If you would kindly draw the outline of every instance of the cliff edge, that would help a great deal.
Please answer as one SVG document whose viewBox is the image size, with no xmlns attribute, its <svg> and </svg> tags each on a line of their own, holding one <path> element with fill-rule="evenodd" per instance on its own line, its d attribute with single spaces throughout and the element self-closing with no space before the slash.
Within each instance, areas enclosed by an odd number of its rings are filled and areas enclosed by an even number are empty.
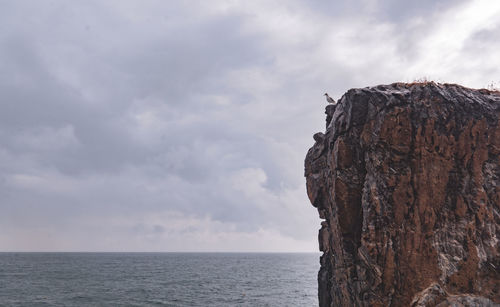
<svg viewBox="0 0 500 307">
<path fill-rule="evenodd" d="M 486 90 L 474 90 L 457 85 L 428 82 L 412 84 L 399 83 L 350 90 L 342 96 L 337 105 L 327 105 L 327 132 L 314 134 L 315 145 L 307 152 L 305 164 L 308 197 L 322 219 L 319 235 L 319 248 L 323 253 L 318 277 L 320 306 L 499 306 L 500 296 L 500 93 Z"/>
</svg>

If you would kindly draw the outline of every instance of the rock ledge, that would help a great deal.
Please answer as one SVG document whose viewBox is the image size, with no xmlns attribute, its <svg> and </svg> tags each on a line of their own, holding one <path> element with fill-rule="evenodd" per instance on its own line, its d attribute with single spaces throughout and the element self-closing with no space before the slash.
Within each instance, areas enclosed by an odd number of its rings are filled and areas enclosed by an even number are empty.
<svg viewBox="0 0 500 307">
<path fill-rule="evenodd" d="M 335 106 L 329 105 L 326 110 L 327 118 L 327 132 L 314 134 L 315 145 L 308 151 L 305 163 L 308 197 L 323 221 L 319 233 L 319 247 L 323 253 L 318 277 L 320 306 L 497 306 L 500 302 L 500 93 L 486 90 L 475 90 L 456 85 L 431 83 L 396 84 L 348 90 Z"/>
</svg>

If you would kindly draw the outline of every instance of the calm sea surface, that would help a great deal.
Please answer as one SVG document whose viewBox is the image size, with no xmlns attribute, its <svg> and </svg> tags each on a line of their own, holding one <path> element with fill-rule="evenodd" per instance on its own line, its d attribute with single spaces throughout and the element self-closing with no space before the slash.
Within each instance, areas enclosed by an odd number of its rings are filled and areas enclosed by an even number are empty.
<svg viewBox="0 0 500 307">
<path fill-rule="evenodd" d="M 0 253 L 0 306 L 317 306 L 317 273 L 319 269 L 319 254 L 208 253 Z"/>
</svg>

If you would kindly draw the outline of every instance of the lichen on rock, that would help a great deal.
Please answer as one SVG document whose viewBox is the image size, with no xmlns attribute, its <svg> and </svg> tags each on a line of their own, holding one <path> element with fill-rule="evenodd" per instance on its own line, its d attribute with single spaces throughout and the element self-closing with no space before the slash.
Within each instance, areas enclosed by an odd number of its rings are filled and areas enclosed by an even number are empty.
<svg viewBox="0 0 500 307">
<path fill-rule="evenodd" d="M 334 105 L 327 106 L 327 128 L 325 133 L 318 133 L 314 135 L 315 144 L 308 152 L 305 162 L 305 172 L 308 197 L 322 219 L 319 240 L 320 249 L 323 253 L 318 277 L 320 306 L 449 306 L 460 304 L 500 304 L 500 93 L 484 90 L 474 90 L 457 85 L 428 82 L 413 84 L 398 83 L 359 89 L 351 89 Z"/>
</svg>

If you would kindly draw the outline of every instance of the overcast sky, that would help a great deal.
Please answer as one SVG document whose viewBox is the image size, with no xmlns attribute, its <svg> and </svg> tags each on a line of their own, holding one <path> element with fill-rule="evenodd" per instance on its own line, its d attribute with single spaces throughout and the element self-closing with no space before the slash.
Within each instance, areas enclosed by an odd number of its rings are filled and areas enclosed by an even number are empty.
<svg viewBox="0 0 500 307">
<path fill-rule="evenodd" d="M 398 0 L 332 1 L 138 1 L 72 1 L 54 0 L 38 1 L 0 0 L 0 251 L 316 251 L 320 218 L 306 197 L 303 161 L 315 132 L 324 131 L 324 91 L 336 99 L 350 88 L 426 78 L 477 87 L 500 82 L 500 1 L 402 1 Z"/>
</svg>

